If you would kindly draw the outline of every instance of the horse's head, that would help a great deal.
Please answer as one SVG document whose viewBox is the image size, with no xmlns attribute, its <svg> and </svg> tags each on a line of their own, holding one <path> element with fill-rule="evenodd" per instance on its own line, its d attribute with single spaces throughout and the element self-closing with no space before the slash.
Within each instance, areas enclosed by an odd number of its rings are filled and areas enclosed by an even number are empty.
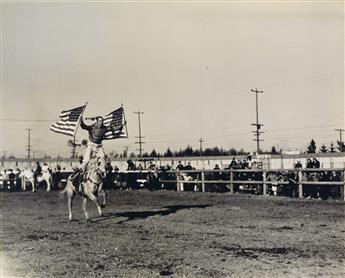
<svg viewBox="0 0 345 278">
<path fill-rule="evenodd" d="M 31 169 L 25 169 L 20 173 L 20 177 L 30 178 L 33 177 L 33 173 Z"/>
<path fill-rule="evenodd" d="M 98 167 L 96 168 L 97 167 L 93 168 L 90 172 L 89 177 L 88 175 L 89 181 L 90 179 L 93 183 L 98 184 L 102 183 L 104 178 L 104 174 L 105 175 L 103 171 L 101 171 Z"/>
</svg>

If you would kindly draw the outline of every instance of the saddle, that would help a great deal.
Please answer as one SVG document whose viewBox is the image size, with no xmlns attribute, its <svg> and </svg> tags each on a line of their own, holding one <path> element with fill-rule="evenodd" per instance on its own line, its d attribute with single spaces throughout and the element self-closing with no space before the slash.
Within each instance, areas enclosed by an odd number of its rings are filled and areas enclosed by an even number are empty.
<svg viewBox="0 0 345 278">
<path fill-rule="evenodd" d="M 93 179 L 92 176 L 96 171 L 97 173 L 101 179 L 102 180 L 98 183 L 102 183 L 104 181 L 105 177 L 105 172 L 101 171 L 99 167 L 95 167 L 95 165 L 87 165 L 86 170 L 78 169 L 74 172 L 70 178 L 74 187 L 76 188 L 79 194 L 83 194 L 83 185 L 89 180 L 92 182 L 97 184 L 98 182 Z"/>
</svg>

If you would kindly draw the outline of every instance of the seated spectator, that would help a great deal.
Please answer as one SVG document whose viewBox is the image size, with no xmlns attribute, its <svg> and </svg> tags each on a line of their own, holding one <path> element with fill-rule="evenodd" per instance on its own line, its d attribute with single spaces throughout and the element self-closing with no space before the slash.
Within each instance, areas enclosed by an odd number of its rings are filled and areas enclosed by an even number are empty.
<svg viewBox="0 0 345 278">
<path fill-rule="evenodd" d="M 241 167 L 239 168 L 244 169 L 248 169 L 248 163 L 246 159 L 243 159 L 240 164 L 241 164 Z"/>
<path fill-rule="evenodd" d="M 235 157 L 233 157 L 232 161 L 230 163 L 229 168 L 232 169 L 236 169 L 238 164 L 237 163 Z"/>
<path fill-rule="evenodd" d="M 192 167 L 190 162 L 188 162 L 186 166 L 185 165 L 184 170 L 193 170 L 193 167 Z"/>
<path fill-rule="evenodd" d="M 184 168 L 184 167 L 181 162 L 182 161 L 178 161 L 178 164 L 176 168 L 178 170 L 183 170 Z"/>
<path fill-rule="evenodd" d="M 220 180 L 221 176 L 220 168 L 218 164 L 216 164 L 214 168 L 214 170 L 218 171 L 216 172 L 214 172 L 213 175 L 213 179 L 216 180 Z"/>
<path fill-rule="evenodd" d="M 155 164 L 151 161 L 149 163 L 148 170 L 153 171 L 156 169 L 156 168 Z"/>
<path fill-rule="evenodd" d="M 313 158 L 312 164 L 312 168 L 320 168 L 320 162 L 315 158 Z"/>
<path fill-rule="evenodd" d="M 16 187 L 15 189 L 15 181 L 16 177 L 12 169 L 9 169 L 8 174 L 9 189 L 12 191 L 15 191 Z"/>
<path fill-rule="evenodd" d="M 252 158 L 250 154 L 247 158 L 246 163 L 247 161 L 247 169 L 251 169 L 252 167 Z"/>
<path fill-rule="evenodd" d="M 135 171 L 136 169 L 136 167 L 132 160 L 128 160 L 127 163 L 128 167 L 127 165 L 127 170 L 130 171 Z"/>
<path fill-rule="evenodd" d="M 300 161 L 297 161 L 296 165 L 295 163 L 295 169 L 302 169 L 302 163 Z"/>
<path fill-rule="evenodd" d="M 313 168 L 313 164 L 311 160 L 312 159 L 307 159 L 306 166 L 307 169 L 309 169 Z"/>
</svg>

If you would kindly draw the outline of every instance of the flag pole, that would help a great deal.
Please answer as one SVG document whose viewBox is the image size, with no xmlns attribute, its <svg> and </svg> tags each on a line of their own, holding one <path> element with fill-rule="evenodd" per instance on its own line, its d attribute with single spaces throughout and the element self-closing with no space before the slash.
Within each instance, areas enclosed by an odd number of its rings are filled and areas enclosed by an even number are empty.
<svg viewBox="0 0 345 278">
<path fill-rule="evenodd" d="M 85 106 L 77 121 L 78 124 L 76 125 L 76 129 L 75 129 L 73 137 L 73 158 L 75 158 L 75 149 L 76 145 L 75 141 L 77 129 L 78 129 L 80 120 L 83 114 L 88 103 L 86 102 Z"/>
<path fill-rule="evenodd" d="M 86 102 L 85 106 L 77 121 L 79 123 L 81 118 L 83 115 L 86 107 L 88 103 Z M 79 124 L 75 126 L 77 127 L 76 128 L 74 132 L 74 136 L 72 137 L 75 137 L 77 129 L 78 129 Z"/>
<path fill-rule="evenodd" d="M 127 137 L 125 138 L 128 138 L 128 134 L 127 123 L 125 116 L 125 111 L 124 113 L 123 111 L 123 115 L 125 123 L 126 133 Z M 122 109 L 123 108 L 123 104 L 121 104 Z M 124 111 L 124 109 L 122 110 Z"/>
</svg>

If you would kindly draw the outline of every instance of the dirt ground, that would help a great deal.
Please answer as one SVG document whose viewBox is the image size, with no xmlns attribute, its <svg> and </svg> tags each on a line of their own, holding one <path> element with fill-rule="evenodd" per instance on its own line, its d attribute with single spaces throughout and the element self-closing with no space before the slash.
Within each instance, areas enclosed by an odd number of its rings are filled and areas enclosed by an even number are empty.
<svg viewBox="0 0 345 278">
<path fill-rule="evenodd" d="M 88 203 L 88 211 L 92 218 L 91 223 L 85 221 L 81 207 L 81 198 L 77 198 L 74 208 L 74 221 L 68 222 L 67 198 L 58 192 L 37 192 L 0 193 L 1 229 L 1 251 L 2 277 L 175 277 L 345 277 L 345 203 L 340 201 L 299 200 L 280 197 L 267 197 L 241 194 L 161 191 L 150 192 L 145 190 L 138 191 L 108 191 L 108 204 L 102 217 L 97 216 L 96 208 L 92 203 Z"/>
</svg>

